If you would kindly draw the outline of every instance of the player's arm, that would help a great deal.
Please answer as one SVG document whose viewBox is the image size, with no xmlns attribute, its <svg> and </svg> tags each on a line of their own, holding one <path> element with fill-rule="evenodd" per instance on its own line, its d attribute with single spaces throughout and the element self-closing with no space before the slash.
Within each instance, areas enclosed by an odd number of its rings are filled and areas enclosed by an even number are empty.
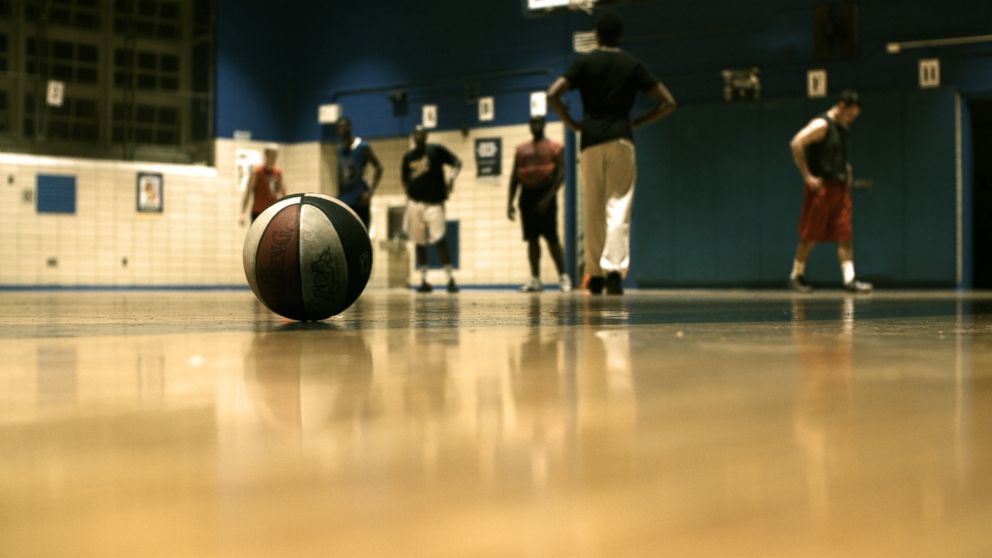
<svg viewBox="0 0 992 558">
<path fill-rule="evenodd" d="M 447 189 L 449 194 L 453 191 L 454 183 L 462 168 L 462 161 L 455 155 L 445 148 L 448 158 L 447 164 L 449 164 L 452 168 L 447 181 Z"/>
<path fill-rule="evenodd" d="M 277 199 L 281 199 L 287 195 L 287 188 L 284 179 L 280 173 L 280 176 L 277 185 L 275 194 Z"/>
<path fill-rule="evenodd" d="M 515 210 L 514 203 L 519 185 L 519 181 L 517 177 L 518 163 L 517 159 L 515 157 L 509 184 L 509 193 L 507 209 L 507 215 L 509 220 L 515 220 Z"/>
<path fill-rule="evenodd" d="M 553 186 L 549 191 L 546 197 L 539 202 L 537 208 L 543 214 L 556 198 L 560 189 L 564 183 L 564 154 L 562 149 L 555 155 L 555 169 L 552 181 Z"/>
<path fill-rule="evenodd" d="M 647 91 L 647 93 L 655 103 L 653 108 L 648 112 L 633 120 L 631 124 L 634 129 L 642 127 L 666 117 L 673 113 L 677 105 L 675 100 L 671 93 L 664 84 L 658 82 Z"/>
<path fill-rule="evenodd" d="M 853 171 L 853 167 L 849 162 L 847 165 L 847 184 L 849 188 L 853 185 L 854 175 Z"/>
<path fill-rule="evenodd" d="M 247 186 L 243 195 L 240 214 L 239 223 L 244 224 L 247 218 L 247 211 L 249 203 L 249 200 L 254 190 L 255 182 L 255 174 L 253 169 L 252 171 Z"/>
<path fill-rule="evenodd" d="M 813 175 L 810 171 L 805 156 L 805 148 L 811 144 L 821 141 L 826 137 L 828 127 L 827 122 L 821 118 L 816 118 L 809 123 L 793 137 L 790 143 L 790 147 L 794 162 L 801 175 L 806 186 L 815 191 L 820 190 L 823 186 L 822 179 Z"/>
<path fill-rule="evenodd" d="M 367 152 L 369 164 L 372 164 L 374 172 L 372 182 L 370 186 L 370 191 L 367 195 L 371 196 L 376 191 L 383 175 L 383 166 L 371 147 L 369 145 Z"/>
<path fill-rule="evenodd" d="M 548 105 L 569 129 L 575 132 L 581 132 L 581 127 L 571 116 L 566 109 L 560 97 L 570 88 L 570 82 L 563 76 L 558 78 L 549 88 L 546 93 Z"/>
<path fill-rule="evenodd" d="M 408 194 L 410 187 L 409 172 L 408 163 L 408 159 L 405 155 L 401 164 L 401 180 L 404 190 L 404 192 Z"/>
</svg>

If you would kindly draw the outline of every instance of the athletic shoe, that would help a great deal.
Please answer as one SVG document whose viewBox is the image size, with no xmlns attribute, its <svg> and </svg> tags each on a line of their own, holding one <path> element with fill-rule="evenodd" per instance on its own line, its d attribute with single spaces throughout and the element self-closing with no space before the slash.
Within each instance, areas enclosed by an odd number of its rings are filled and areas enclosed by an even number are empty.
<svg viewBox="0 0 992 558">
<path fill-rule="evenodd" d="M 421 293 L 430 293 L 433 289 L 431 285 L 427 281 L 422 281 L 422 283 L 417 287 L 416 292 Z"/>
<path fill-rule="evenodd" d="M 521 287 L 521 292 L 528 293 L 532 293 L 539 292 L 543 291 L 543 285 L 538 278 L 531 278 L 528 282 Z"/>
<path fill-rule="evenodd" d="M 800 293 L 807 294 L 813 291 L 812 287 L 807 283 L 803 275 L 798 275 L 789 279 L 788 286 L 794 291 Z"/>
<path fill-rule="evenodd" d="M 844 289 L 849 292 L 862 294 L 869 293 L 873 292 L 873 286 L 871 283 L 859 281 L 856 278 L 850 282 L 844 284 Z"/>
<path fill-rule="evenodd" d="M 450 278 L 446 288 L 448 293 L 455 293 L 459 292 L 459 288 L 455 282 L 453 278 L 451 280 Z"/>
<path fill-rule="evenodd" d="M 622 279 L 620 274 L 616 272 L 610 272 L 606 278 L 606 292 L 610 295 L 623 295 Z"/>
<path fill-rule="evenodd" d="M 563 274 L 560 279 L 560 288 L 561 292 L 565 293 L 569 293 L 573 290 L 572 284 L 570 278 L 567 274 Z"/>
<path fill-rule="evenodd" d="M 601 276 L 597 276 L 595 277 L 591 277 L 588 282 L 588 289 L 590 293 L 594 295 L 598 295 L 602 294 L 604 286 L 604 278 Z"/>
</svg>

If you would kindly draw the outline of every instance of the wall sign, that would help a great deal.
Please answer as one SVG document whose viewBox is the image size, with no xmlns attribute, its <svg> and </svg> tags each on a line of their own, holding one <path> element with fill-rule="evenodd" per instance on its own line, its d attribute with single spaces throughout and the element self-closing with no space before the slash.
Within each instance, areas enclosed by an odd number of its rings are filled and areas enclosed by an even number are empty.
<svg viewBox="0 0 992 558">
<path fill-rule="evenodd" d="M 495 138 L 477 138 L 475 141 L 475 155 L 477 167 L 477 177 L 494 176 L 499 176 L 501 173 L 501 138 L 497 137 Z"/>
</svg>

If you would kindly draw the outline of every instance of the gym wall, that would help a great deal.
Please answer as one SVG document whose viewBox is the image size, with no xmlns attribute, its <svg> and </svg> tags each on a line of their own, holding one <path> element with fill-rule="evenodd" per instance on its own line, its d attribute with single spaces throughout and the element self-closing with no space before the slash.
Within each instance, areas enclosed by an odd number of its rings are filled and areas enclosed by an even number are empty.
<svg viewBox="0 0 992 558">
<path fill-rule="evenodd" d="M 639 179 L 633 225 L 633 275 L 640 286 L 782 286 L 789 272 L 795 248 L 803 184 L 791 161 L 788 141 L 810 118 L 825 110 L 829 103 L 800 99 L 785 99 L 756 104 L 709 104 L 684 106 L 664 125 L 648 128 L 638 135 Z M 851 160 L 860 187 L 853 188 L 855 245 L 859 275 L 886 285 L 953 286 L 956 278 L 956 224 L 955 95 L 950 89 L 865 94 L 862 117 L 851 127 Z M 820 283 L 841 283 L 833 243 L 814 250 L 807 273 L 810 280 Z"/>
</svg>

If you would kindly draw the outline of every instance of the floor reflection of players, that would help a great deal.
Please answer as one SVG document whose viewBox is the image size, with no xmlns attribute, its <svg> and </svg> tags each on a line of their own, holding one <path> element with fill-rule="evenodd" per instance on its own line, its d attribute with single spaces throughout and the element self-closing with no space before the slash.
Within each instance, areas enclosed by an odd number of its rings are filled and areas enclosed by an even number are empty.
<svg viewBox="0 0 992 558">
<path fill-rule="evenodd" d="M 567 390 L 563 354 L 562 329 L 552 323 L 546 328 L 541 318 L 552 317 L 561 311 L 562 298 L 556 297 L 548 299 L 532 297 L 528 309 L 528 327 L 523 341 L 516 352 L 511 351 L 509 362 L 509 382 L 512 412 L 504 414 L 503 442 L 513 448 L 519 443 L 526 444 L 532 483 L 539 487 L 547 484 L 553 462 L 561 462 L 568 446 L 567 442 L 576 429 L 574 423 L 574 401 L 568 401 L 567 394 L 571 393 L 574 400 L 574 391 Z"/>
<path fill-rule="evenodd" d="M 855 463 L 852 408 L 853 404 L 852 369 L 854 314 L 854 299 L 848 297 L 841 303 L 837 322 L 807 322 L 808 302 L 801 299 L 793 299 L 793 337 L 799 356 L 802 372 L 802 381 L 793 415 L 793 431 L 796 442 L 805 457 L 807 486 L 810 510 L 814 520 L 824 520 L 830 513 L 830 488 L 837 478 L 849 474 Z M 830 324 L 829 330 L 824 331 L 824 324 Z"/>
<path fill-rule="evenodd" d="M 306 437 L 330 428 L 350 427 L 368 420 L 373 412 L 371 406 L 373 361 L 371 352 L 361 332 L 338 331 L 327 325 L 306 324 L 305 328 L 256 334 L 245 357 L 244 367 L 246 383 L 260 415 L 286 431 Z M 343 428 L 341 432 L 350 432 L 353 428 Z"/>
</svg>

